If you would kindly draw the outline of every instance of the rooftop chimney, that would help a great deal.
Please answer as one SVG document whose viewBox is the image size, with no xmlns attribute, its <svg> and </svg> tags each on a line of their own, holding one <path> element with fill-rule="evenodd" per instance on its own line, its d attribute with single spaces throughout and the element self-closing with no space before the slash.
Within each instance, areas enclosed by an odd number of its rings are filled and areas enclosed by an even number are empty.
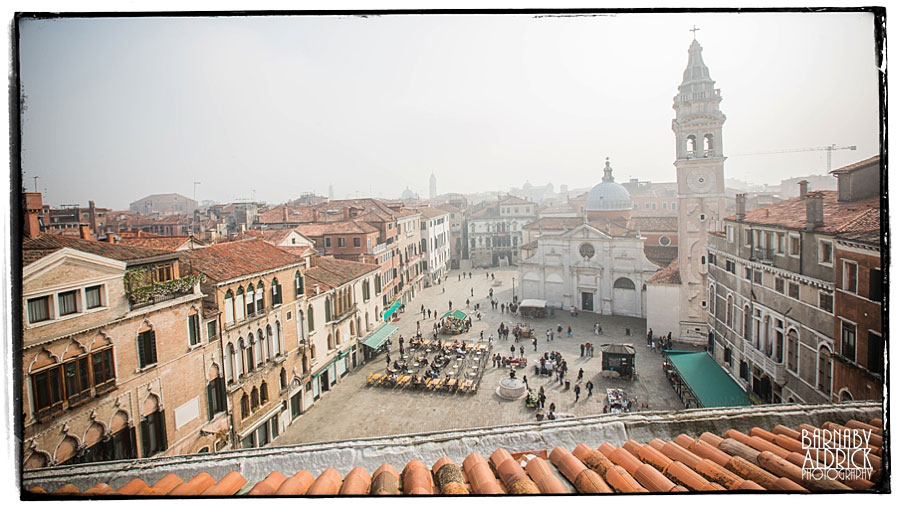
<svg viewBox="0 0 900 507">
<path fill-rule="evenodd" d="M 107 243 L 114 244 L 115 244 L 115 240 L 114 235 L 110 232 L 111 233 L 107 233 L 106 238 Z"/>
<path fill-rule="evenodd" d="M 80 224 L 79 226 L 80 238 L 86 240 L 92 240 L 91 236 L 90 229 L 89 225 L 85 224 Z"/>
<path fill-rule="evenodd" d="M 808 184 L 808 180 L 802 180 L 797 183 L 800 187 L 800 197 L 805 197 L 809 190 Z"/>
<path fill-rule="evenodd" d="M 37 192 L 25 192 L 24 197 L 25 210 L 24 233 L 25 237 L 32 238 L 37 237 L 40 233 L 40 217 L 43 207 L 41 194 Z"/>
<path fill-rule="evenodd" d="M 735 195 L 736 215 L 736 219 L 739 221 L 743 221 L 746 217 L 746 193 L 741 193 Z"/>
<path fill-rule="evenodd" d="M 806 229 L 811 230 L 824 225 L 824 194 L 820 192 L 807 193 L 806 202 Z"/>
<path fill-rule="evenodd" d="M 283 210 L 283 220 L 284 222 L 288 222 L 288 211 L 287 207 L 284 207 Z"/>
</svg>

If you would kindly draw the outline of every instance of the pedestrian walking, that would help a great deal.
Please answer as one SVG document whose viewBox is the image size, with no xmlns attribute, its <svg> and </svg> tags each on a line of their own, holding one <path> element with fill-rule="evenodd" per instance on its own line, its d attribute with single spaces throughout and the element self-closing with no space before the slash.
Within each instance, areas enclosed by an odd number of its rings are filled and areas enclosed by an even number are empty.
<svg viewBox="0 0 900 507">
<path fill-rule="evenodd" d="M 480 331 L 480 336 L 479 341 L 482 342 L 484 341 L 483 330 Z"/>
<path fill-rule="evenodd" d="M 547 342 L 550 342 L 550 338 L 551 332 L 549 329 L 546 332 L 546 336 Z"/>
<path fill-rule="evenodd" d="M 579 400 L 580 393 L 581 389 L 579 384 L 576 384 L 574 388 L 575 396 L 575 402 L 578 402 Z"/>
<path fill-rule="evenodd" d="M 515 356 L 515 345 L 511 345 L 510 347 L 511 355 Z"/>
<path fill-rule="evenodd" d="M 524 358 L 524 354 L 525 348 L 524 350 L 524 345 L 521 345 L 520 348 L 520 358 Z"/>
<path fill-rule="evenodd" d="M 542 410 L 544 409 L 545 405 L 546 396 L 542 386 L 540 391 L 539 394 L 539 398 L 540 406 Z"/>
<path fill-rule="evenodd" d="M 472 296 L 473 298 L 474 294 L 474 290 L 472 287 L 470 290 L 470 296 Z"/>
<path fill-rule="evenodd" d="M 452 301 L 448 301 L 448 309 L 451 310 L 452 310 Z"/>
<path fill-rule="evenodd" d="M 535 336 L 532 340 L 533 348 L 534 346 L 534 351 L 537 351 L 537 346 L 538 342 L 536 337 Z"/>
<path fill-rule="evenodd" d="M 431 311 L 429 308 L 427 311 L 428 318 L 431 318 Z"/>
<path fill-rule="evenodd" d="M 583 368 L 580 368 L 577 377 L 577 382 L 581 382 L 583 378 L 584 372 Z"/>
<path fill-rule="evenodd" d="M 581 357 L 584 357 L 585 353 L 585 344 L 582 343 L 580 346 Z"/>
<path fill-rule="evenodd" d="M 594 326 L 594 334 L 597 335 L 598 333 L 598 329 L 599 323 L 595 323 Z"/>
<path fill-rule="evenodd" d="M 572 336 L 572 329 L 570 325 L 567 330 L 567 336 L 571 338 Z"/>
<path fill-rule="evenodd" d="M 550 334 L 550 340 L 551 342 L 554 341 L 554 333 L 551 329 Z"/>
<path fill-rule="evenodd" d="M 647 338 L 648 346 L 650 346 L 653 338 L 653 335 L 652 328 L 649 328 L 647 335 Z"/>
<path fill-rule="evenodd" d="M 526 375 L 523 375 L 523 381 L 527 389 L 529 388 L 528 384 L 527 377 Z"/>
<path fill-rule="evenodd" d="M 493 342 L 493 336 L 491 335 L 489 335 L 489 348 L 492 348 Z"/>
<path fill-rule="evenodd" d="M 593 384 L 590 380 L 585 384 L 586 389 L 587 387 L 588 395 L 586 396 L 590 397 L 592 396 Z"/>
<path fill-rule="evenodd" d="M 557 331 L 558 333 L 562 333 L 562 331 L 563 329 L 561 324 L 558 324 Z"/>
</svg>

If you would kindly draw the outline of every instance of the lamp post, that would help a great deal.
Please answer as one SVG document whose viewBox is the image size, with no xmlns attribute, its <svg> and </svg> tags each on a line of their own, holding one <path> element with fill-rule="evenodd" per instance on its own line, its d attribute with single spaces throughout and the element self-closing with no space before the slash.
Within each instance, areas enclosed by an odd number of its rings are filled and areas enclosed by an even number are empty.
<svg viewBox="0 0 900 507">
<path fill-rule="evenodd" d="M 513 295 L 513 300 L 514 304 L 516 302 L 515 283 L 515 276 L 512 277 Z"/>
</svg>

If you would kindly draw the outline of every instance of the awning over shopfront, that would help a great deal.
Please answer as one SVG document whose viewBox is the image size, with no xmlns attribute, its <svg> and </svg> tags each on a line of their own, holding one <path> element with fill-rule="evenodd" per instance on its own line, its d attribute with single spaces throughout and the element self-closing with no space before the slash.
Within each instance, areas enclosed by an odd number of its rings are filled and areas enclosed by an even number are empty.
<svg viewBox="0 0 900 507">
<path fill-rule="evenodd" d="M 384 319 L 386 323 L 394 313 L 400 308 L 401 304 L 402 303 L 398 301 L 392 304 L 384 313 L 383 318 Z"/>
<path fill-rule="evenodd" d="M 449 316 L 451 316 L 456 319 L 459 320 L 466 320 L 467 316 L 467 314 L 459 310 L 454 310 L 456 311 L 449 311 L 445 313 L 445 314 L 441 316 L 441 320 Z"/>
<path fill-rule="evenodd" d="M 384 324 L 363 341 L 363 344 L 373 349 L 378 349 L 391 336 L 398 330 L 398 327 L 390 324 Z"/>
<path fill-rule="evenodd" d="M 746 393 L 722 368 L 711 356 L 705 352 L 674 351 L 667 351 L 668 357 L 684 384 L 688 387 L 702 407 L 715 407 L 748 406 L 752 404 Z"/>
</svg>

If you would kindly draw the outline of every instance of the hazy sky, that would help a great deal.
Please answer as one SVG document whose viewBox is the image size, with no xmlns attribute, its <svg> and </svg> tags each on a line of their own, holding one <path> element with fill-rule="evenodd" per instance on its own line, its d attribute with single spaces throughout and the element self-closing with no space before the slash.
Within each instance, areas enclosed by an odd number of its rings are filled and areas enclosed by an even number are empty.
<svg viewBox="0 0 900 507">
<path fill-rule="evenodd" d="M 734 157 L 739 154 L 830 145 L 858 145 L 857 151 L 835 151 L 834 168 L 874 155 L 878 149 L 878 90 L 872 15 L 851 13 L 685 14 L 623 14 L 595 16 L 459 15 L 332 16 L 22 20 L 20 46 L 21 84 L 28 103 L 23 118 L 23 164 L 26 187 L 32 191 L 35 174 L 51 205 L 82 203 L 121 209 L 146 194 L 172 192 L 193 196 L 193 181 L 200 181 L 196 198 L 223 201 L 249 197 L 279 203 L 311 190 L 325 196 L 331 183 L 338 198 L 359 194 L 397 198 L 405 186 L 427 196 L 429 173 L 436 173 L 439 193 L 503 190 L 526 182 L 587 187 L 600 182 L 604 157 L 610 157 L 617 180 L 674 181 L 673 99 L 687 61 L 692 25 L 697 25 L 704 59 L 723 96 L 725 176 L 760 183 L 825 172 L 825 151 Z"/>
</svg>

